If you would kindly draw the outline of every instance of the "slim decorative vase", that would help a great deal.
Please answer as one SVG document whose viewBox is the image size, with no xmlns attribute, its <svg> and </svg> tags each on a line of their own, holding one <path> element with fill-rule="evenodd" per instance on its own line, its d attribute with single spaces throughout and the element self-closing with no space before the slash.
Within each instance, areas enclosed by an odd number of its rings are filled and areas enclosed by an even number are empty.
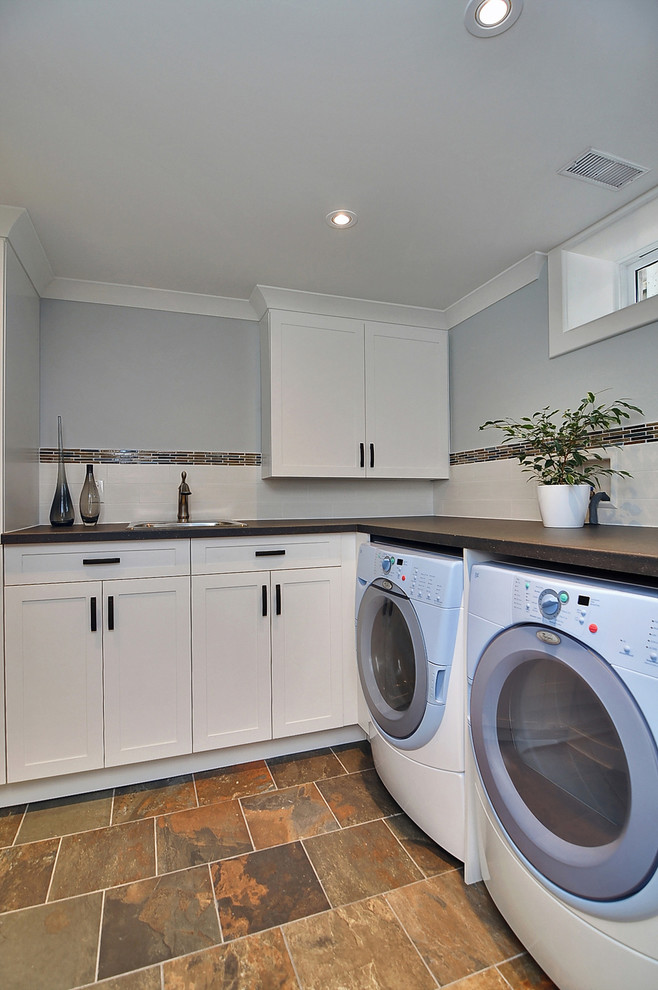
<svg viewBox="0 0 658 990">
<path fill-rule="evenodd" d="M 55 526 L 65 526 L 72 525 L 74 520 L 74 509 L 66 477 L 63 455 L 62 428 L 61 416 L 58 416 L 58 468 L 56 489 L 50 511 L 50 525 Z"/>
<path fill-rule="evenodd" d="M 86 477 L 81 492 L 79 505 L 81 518 L 84 525 L 89 526 L 96 525 L 100 514 L 100 498 L 93 472 L 93 464 L 86 464 Z"/>
</svg>

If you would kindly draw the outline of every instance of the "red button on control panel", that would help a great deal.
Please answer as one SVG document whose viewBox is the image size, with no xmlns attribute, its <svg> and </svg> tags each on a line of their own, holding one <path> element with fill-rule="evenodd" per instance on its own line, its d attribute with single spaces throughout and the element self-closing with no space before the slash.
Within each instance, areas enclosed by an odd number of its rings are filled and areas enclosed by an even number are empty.
<svg viewBox="0 0 658 990">
<path fill-rule="evenodd" d="M 598 627 L 595 623 L 591 623 L 588 628 L 591 633 L 595 633 L 598 631 Z"/>
</svg>

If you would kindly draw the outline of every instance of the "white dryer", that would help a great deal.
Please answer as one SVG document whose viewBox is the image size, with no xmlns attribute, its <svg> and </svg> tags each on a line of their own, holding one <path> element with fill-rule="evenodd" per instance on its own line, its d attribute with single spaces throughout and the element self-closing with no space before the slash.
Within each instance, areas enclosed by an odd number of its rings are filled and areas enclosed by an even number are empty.
<svg viewBox="0 0 658 990">
<path fill-rule="evenodd" d="M 462 615 L 463 559 L 394 545 L 369 544 L 360 547 L 357 571 L 356 610 L 357 657 L 360 681 L 372 723 L 371 742 L 375 766 L 385 786 L 411 819 L 448 852 L 463 861 L 465 845 L 464 753 L 465 749 L 465 660 L 459 633 Z"/>
<path fill-rule="evenodd" d="M 561 990 L 657 990 L 658 974 L 658 591 L 585 577 L 489 564 L 473 566 L 469 592 L 468 639 L 469 723 L 477 774 L 475 803 L 481 867 L 486 884 L 499 909 L 526 947 Z"/>
</svg>

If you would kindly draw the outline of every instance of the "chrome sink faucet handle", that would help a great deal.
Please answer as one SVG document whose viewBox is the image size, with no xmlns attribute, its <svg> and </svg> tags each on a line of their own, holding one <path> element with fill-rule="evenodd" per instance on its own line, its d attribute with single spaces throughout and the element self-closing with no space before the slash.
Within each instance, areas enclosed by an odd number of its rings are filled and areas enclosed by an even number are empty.
<svg viewBox="0 0 658 990">
<path fill-rule="evenodd" d="M 186 481 L 187 474 L 186 471 L 182 471 L 181 476 L 182 480 L 178 490 L 178 501 L 177 522 L 189 522 L 189 507 L 188 500 L 191 493 L 189 486 Z"/>
</svg>

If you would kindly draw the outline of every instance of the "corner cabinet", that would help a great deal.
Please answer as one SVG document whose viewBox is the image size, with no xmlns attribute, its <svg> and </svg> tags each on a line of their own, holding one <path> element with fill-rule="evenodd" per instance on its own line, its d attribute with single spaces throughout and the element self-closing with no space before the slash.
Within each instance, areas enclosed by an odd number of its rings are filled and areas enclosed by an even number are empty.
<svg viewBox="0 0 658 990">
<path fill-rule="evenodd" d="M 196 540 L 192 542 L 192 574 L 194 751 L 201 751 L 343 726 L 343 627 L 340 537 L 327 536 L 293 536 L 281 541 L 268 537 L 256 543 L 246 539 Z"/>
<path fill-rule="evenodd" d="M 449 476 L 448 332 L 377 322 L 269 310 L 261 322 L 261 363 L 263 434 L 263 477 L 313 477 L 435 479 Z"/>
<path fill-rule="evenodd" d="M 183 754 L 191 749 L 189 550 L 188 541 L 156 542 L 145 544 L 103 544 L 7 547 L 5 551 L 5 608 L 7 775 L 10 782 L 132 763 Z"/>
</svg>

